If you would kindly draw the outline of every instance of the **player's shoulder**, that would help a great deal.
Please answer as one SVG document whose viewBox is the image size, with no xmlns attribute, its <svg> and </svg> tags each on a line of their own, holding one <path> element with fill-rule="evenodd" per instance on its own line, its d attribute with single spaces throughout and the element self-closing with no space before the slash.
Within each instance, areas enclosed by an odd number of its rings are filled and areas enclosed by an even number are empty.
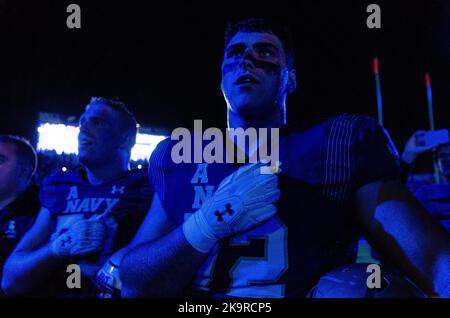
<svg viewBox="0 0 450 318">
<path fill-rule="evenodd" d="M 389 135 L 385 128 L 380 125 L 377 120 L 367 115 L 343 113 L 342 114 L 338 114 L 331 117 L 322 124 L 325 129 L 329 139 L 345 142 L 346 141 L 350 141 L 349 145 L 370 141 L 371 142 L 376 142 L 391 143 Z"/>
<path fill-rule="evenodd" d="M 284 134 L 298 133 L 322 129 L 328 131 L 337 126 L 345 126 L 351 129 L 359 129 L 367 127 L 377 127 L 379 126 L 376 120 L 371 117 L 366 115 L 345 113 L 342 113 L 331 116 L 323 117 L 318 117 L 311 119 L 307 121 L 296 121 L 282 128 Z"/>
<path fill-rule="evenodd" d="M 372 131 L 382 130 L 382 127 L 378 124 L 376 120 L 369 116 L 357 114 L 342 113 L 331 116 L 314 118 L 308 121 L 291 123 L 281 129 L 281 137 L 291 137 L 295 138 L 304 135 L 317 140 L 321 138 L 326 138 L 323 140 L 349 138 L 354 139 L 369 133 Z"/>
<path fill-rule="evenodd" d="M 358 130 L 373 129 L 377 129 L 381 127 L 375 119 L 371 117 L 366 115 L 356 114 L 345 113 L 341 113 L 331 117 L 326 121 L 326 125 L 331 128 L 333 126 L 345 126 L 351 129 Z"/>
<path fill-rule="evenodd" d="M 57 172 L 50 174 L 43 178 L 42 185 L 41 183 L 41 188 L 44 188 L 50 186 L 55 186 L 65 184 L 78 184 L 83 183 L 83 181 L 80 175 L 82 169 L 75 169 L 64 172 L 60 171 L 61 172 Z"/>
<path fill-rule="evenodd" d="M 166 162 L 168 157 L 170 157 L 171 150 L 176 141 L 171 140 L 171 139 L 172 138 L 168 137 L 159 142 L 153 151 L 150 157 L 149 162 L 150 166 L 153 168 L 158 167 L 162 165 Z"/>
<path fill-rule="evenodd" d="M 349 146 L 359 148 L 363 153 L 366 152 L 370 155 L 382 150 L 391 154 L 395 157 L 398 157 L 398 152 L 387 130 L 373 118 L 365 115 L 345 114 L 340 114 L 330 118 L 328 125 L 329 125 L 329 138 L 343 141 L 348 140 L 350 141 Z"/>
<path fill-rule="evenodd" d="M 144 186 L 148 184 L 147 170 L 143 169 L 139 169 L 135 168 L 129 171 L 124 177 L 120 178 L 120 182 L 126 184 L 133 184 L 140 185 Z"/>
</svg>

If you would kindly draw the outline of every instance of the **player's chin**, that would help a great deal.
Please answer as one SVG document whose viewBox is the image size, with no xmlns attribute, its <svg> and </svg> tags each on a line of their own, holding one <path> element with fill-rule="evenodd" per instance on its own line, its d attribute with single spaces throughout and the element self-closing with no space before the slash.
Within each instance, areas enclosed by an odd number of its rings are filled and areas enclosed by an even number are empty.
<svg viewBox="0 0 450 318">
<path fill-rule="evenodd" d="M 264 92 L 258 91 L 252 91 L 237 95 L 233 98 L 233 102 L 234 108 L 238 111 L 255 110 L 262 109 L 263 105 L 267 105 L 267 99 Z"/>
<path fill-rule="evenodd" d="M 265 94 L 265 90 L 263 86 L 259 85 L 246 85 L 242 86 L 237 86 L 233 88 L 233 92 L 232 95 L 235 100 L 254 100 L 259 98 Z"/>
</svg>

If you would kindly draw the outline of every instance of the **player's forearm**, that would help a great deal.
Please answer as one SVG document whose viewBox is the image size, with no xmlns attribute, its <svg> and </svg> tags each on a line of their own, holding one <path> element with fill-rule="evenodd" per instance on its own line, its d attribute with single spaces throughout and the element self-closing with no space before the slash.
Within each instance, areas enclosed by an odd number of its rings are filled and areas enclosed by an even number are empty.
<svg viewBox="0 0 450 318">
<path fill-rule="evenodd" d="M 440 226 L 433 220 L 427 216 L 425 211 L 420 211 L 423 207 L 391 203 L 390 208 L 386 207 L 377 211 L 377 215 L 384 227 L 380 228 L 379 237 L 384 237 L 384 245 L 385 249 L 393 261 L 400 267 L 421 287 L 429 294 L 442 294 L 449 285 L 450 281 L 450 235 Z M 392 214 L 396 215 L 397 223 L 386 221 L 392 217 L 387 215 Z M 409 211 L 407 218 L 405 211 Z"/>
<path fill-rule="evenodd" d="M 416 274 L 419 284 L 421 275 L 423 278 L 423 287 L 425 290 L 430 286 L 431 293 L 436 293 L 442 297 L 446 292 L 448 297 L 450 282 L 450 235 L 436 222 L 429 217 L 422 219 L 418 219 L 417 222 L 422 224 L 422 229 L 416 226 L 417 234 L 412 231 L 411 236 L 412 243 L 404 245 L 404 253 L 409 256 L 410 261 L 410 265 L 414 266 L 416 270 L 423 275 Z M 422 210 L 424 216 L 426 212 Z M 417 250 L 418 246 L 422 250 Z M 444 292 L 445 288 L 448 291 Z"/>
<path fill-rule="evenodd" d="M 200 253 L 189 244 L 184 235 L 181 226 L 158 240 L 140 245 L 130 251 L 123 259 L 120 268 L 120 274 L 122 281 L 122 297 L 173 297 L 180 296 L 183 291 L 188 285 L 208 254 Z"/>
<path fill-rule="evenodd" d="M 448 255 L 450 247 L 450 235 L 440 224 L 436 222 L 408 190 L 405 185 L 398 181 L 382 181 L 369 184 L 360 189 L 357 194 L 357 212 L 366 237 L 374 248 L 398 267 L 426 292 L 430 294 L 442 293 L 449 281 L 449 264 Z"/>
<path fill-rule="evenodd" d="M 26 252 L 22 251 L 14 251 L 5 263 L 1 285 L 4 292 L 9 296 L 17 296 L 24 295 L 34 290 L 49 278 L 54 269 L 62 263 L 63 259 L 62 257 L 54 255 L 49 244 L 47 244 L 33 251 Z"/>
</svg>

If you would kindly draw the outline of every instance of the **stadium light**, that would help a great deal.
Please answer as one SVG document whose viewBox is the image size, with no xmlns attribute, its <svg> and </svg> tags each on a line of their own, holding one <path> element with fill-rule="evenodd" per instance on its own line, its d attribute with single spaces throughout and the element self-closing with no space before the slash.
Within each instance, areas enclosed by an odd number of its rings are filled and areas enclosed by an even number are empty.
<svg viewBox="0 0 450 318">
<path fill-rule="evenodd" d="M 132 149 L 131 154 L 131 160 L 134 161 L 144 160 L 147 161 L 159 142 L 160 142 L 166 138 L 166 136 L 148 134 L 144 134 L 138 133 L 136 137 L 136 143 Z"/>
<path fill-rule="evenodd" d="M 54 150 L 59 156 L 63 153 L 68 154 L 78 154 L 78 142 L 77 137 L 79 132 L 79 128 L 75 126 L 69 126 L 61 124 L 56 124 L 44 123 L 39 126 L 37 130 L 39 135 L 37 147 L 37 151 Z"/>
<path fill-rule="evenodd" d="M 79 128 L 75 126 L 71 126 L 60 124 L 42 123 L 37 129 L 39 137 L 38 138 L 37 151 L 54 151 L 59 155 L 64 154 L 78 154 L 78 138 Z M 158 143 L 167 137 L 164 136 L 138 133 L 136 137 L 136 143 L 131 152 L 131 161 L 137 161 L 142 160 L 147 161 Z"/>
</svg>

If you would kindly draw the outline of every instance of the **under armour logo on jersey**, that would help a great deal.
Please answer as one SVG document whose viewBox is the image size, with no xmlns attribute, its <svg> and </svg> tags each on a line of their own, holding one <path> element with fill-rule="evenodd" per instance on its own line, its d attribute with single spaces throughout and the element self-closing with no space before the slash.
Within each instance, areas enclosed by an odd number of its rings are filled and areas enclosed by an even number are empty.
<svg viewBox="0 0 450 318">
<path fill-rule="evenodd" d="M 217 217 L 217 221 L 220 222 L 224 221 L 223 220 L 223 216 L 227 214 L 232 215 L 234 212 L 235 211 L 230 208 L 232 207 L 231 204 L 225 204 L 225 211 L 221 212 L 220 213 L 217 209 L 214 213 Z"/>
<path fill-rule="evenodd" d="M 7 230 L 4 232 L 4 236 L 8 239 L 16 239 L 17 235 L 16 230 L 15 220 L 10 220 L 8 226 Z"/>
<path fill-rule="evenodd" d="M 65 239 L 61 240 L 61 246 L 64 247 L 67 245 L 65 244 L 71 244 L 72 242 L 70 235 L 69 237 L 68 235 L 67 239 Z"/>
<path fill-rule="evenodd" d="M 117 188 L 115 184 L 112 188 L 111 193 L 112 194 L 116 194 L 114 193 L 119 192 L 120 194 L 124 194 L 125 190 L 125 186 L 118 187 Z"/>
</svg>

